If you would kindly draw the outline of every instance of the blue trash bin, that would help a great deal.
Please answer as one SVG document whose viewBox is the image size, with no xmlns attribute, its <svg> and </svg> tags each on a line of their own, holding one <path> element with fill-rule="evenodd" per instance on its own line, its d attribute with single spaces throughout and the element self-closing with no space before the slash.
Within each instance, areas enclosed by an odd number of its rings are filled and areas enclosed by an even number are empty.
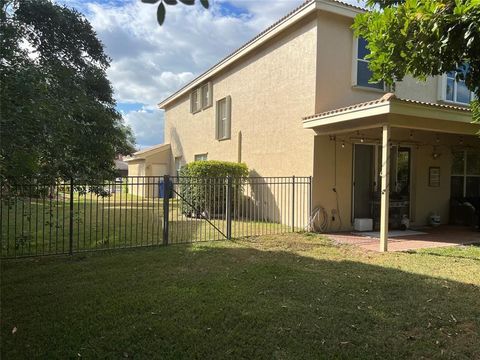
<svg viewBox="0 0 480 360">
<path fill-rule="evenodd" d="M 166 190 L 165 186 L 165 182 L 163 178 L 159 180 L 159 188 L 158 195 L 159 193 L 159 198 L 164 198 L 165 196 Z M 171 198 L 172 198 L 172 195 L 170 190 L 170 193 L 168 197 Z M 171 182 L 170 183 L 171 185 Z"/>
</svg>

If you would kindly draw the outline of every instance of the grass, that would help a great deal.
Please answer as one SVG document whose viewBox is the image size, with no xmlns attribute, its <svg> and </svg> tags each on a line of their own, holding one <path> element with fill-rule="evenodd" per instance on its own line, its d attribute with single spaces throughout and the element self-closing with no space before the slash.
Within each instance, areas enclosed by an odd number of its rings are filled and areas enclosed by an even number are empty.
<svg viewBox="0 0 480 360">
<path fill-rule="evenodd" d="M 1 270 L 1 354 L 4 359 L 37 358 L 160 358 L 164 359 L 217 358 L 302 359 L 337 358 L 443 358 L 480 359 L 480 247 L 456 247 L 405 253 L 368 253 L 349 246 L 335 246 L 320 236 L 304 234 L 290 234 L 281 236 L 267 236 L 232 242 L 225 241 L 114 252 L 91 253 L 65 257 L 27 259 L 2 261 Z"/>
<path fill-rule="evenodd" d="M 140 197 L 128 194 L 115 194 L 109 197 L 98 197 L 90 193 L 85 196 L 75 194 L 73 208 L 73 250 L 79 251 L 157 245 L 163 243 L 163 199 Z M 13 203 L 7 204 L 2 201 L 0 212 L 0 255 L 4 257 L 17 257 L 44 254 L 57 254 L 68 253 L 69 249 L 70 212 L 68 195 L 60 193 L 51 198 L 18 198 Z M 180 204 L 177 199 L 170 199 L 169 243 L 187 243 L 195 241 L 216 240 L 222 239 L 226 233 L 226 220 L 212 218 L 210 223 L 203 219 L 186 218 L 180 211 Z M 232 222 L 232 235 L 236 237 L 250 235 L 271 234 L 287 232 L 291 230 L 285 225 L 272 222 L 237 219 Z"/>
</svg>

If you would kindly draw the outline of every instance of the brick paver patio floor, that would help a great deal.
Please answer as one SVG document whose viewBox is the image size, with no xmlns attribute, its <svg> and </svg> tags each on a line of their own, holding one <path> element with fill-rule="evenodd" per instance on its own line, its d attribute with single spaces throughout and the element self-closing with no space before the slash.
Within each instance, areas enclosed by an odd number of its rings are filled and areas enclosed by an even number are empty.
<svg viewBox="0 0 480 360">
<path fill-rule="evenodd" d="M 419 230 L 427 234 L 421 234 L 408 236 L 394 237 L 389 239 L 388 244 L 388 251 L 403 251 L 427 248 L 442 247 L 449 246 L 464 245 L 480 243 L 480 232 L 470 228 L 455 226 L 441 226 L 437 228 L 426 228 Z M 343 244 L 355 245 L 366 250 L 375 251 L 379 251 L 379 239 L 375 238 L 356 235 L 349 232 L 343 232 L 339 233 L 330 233 L 324 234 L 329 238 L 338 243 Z"/>
</svg>

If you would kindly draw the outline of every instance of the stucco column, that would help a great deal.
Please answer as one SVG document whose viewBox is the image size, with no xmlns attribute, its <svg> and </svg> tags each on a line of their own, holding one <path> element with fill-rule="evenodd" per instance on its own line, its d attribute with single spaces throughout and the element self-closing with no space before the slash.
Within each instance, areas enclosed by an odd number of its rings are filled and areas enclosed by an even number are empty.
<svg viewBox="0 0 480 360">
<path fill-rule="evenodd" d="M 381 201 L 380 224 L 380 251 L 384 252 L 388 250 L 388 234 L 389 212 L 389 188 L 390 166 L 390 145 L 391 129 L 389 124 L 384 124 L 382 130 L 382 158 L 381 181 Z"/>
</svg>

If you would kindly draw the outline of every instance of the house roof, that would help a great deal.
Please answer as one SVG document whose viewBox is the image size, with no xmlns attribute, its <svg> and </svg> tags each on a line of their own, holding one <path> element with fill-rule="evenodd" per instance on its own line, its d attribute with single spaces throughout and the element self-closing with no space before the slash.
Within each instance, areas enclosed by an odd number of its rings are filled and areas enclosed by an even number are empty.
<svg viewBox="0 0 480 360">
<path fill-rule="evenodd" d="M 378 99 L 374 100 L 336 109 L 309 116 L 303 118 L 303 128 L 312 129 L 319 135 L 334 134 L 362 129 L 375 128 L 388 124 L 393 127 L 414 129 L 430 131 L 469 135 L 476 135 L 480 129 L 480 124 L 472 122 L 471 110 L 467 107 L 447 104 L 439 104 L 398 98 L 391 92 Z"/>
<path fill-rule="evenodd" d="M 344 113 L 373 107 L 391 102 L 422 105 L 429 107 L 446 109 L 453 110 L 470 113 L 471 109 L 466 106 L 459 106 L 446 103 L 433 103 L 420 101 L 416 100 L 408 99 L 397 98 L 395 94 L 391 93 L 387 93 L 380 98 L 370 101 L 359 103 L 336 109 L 331 110 L 324 112 L 303 117 L 303 120 L 306 121 L 313 119 L 318 119 L 327 117 L 332 115 Z"/>
<path fill-rule="evenodd" d="M 291 26 L 315 10 L 322 10 L 347 16 L 353 17 L 359 13 L 365 12 L 364 8 L 336 0 L 307 0 L 274 23 L 228 55 L 210 68 L 174 93 L 163 100 L 158 105 L 159 109 L 163 109 L 169 104 L 178 98 L 199 85 L 225 68 L 238 60 L 271 38 L 279 32 Z"/>
<path fill-rule="evenodd" d="M 118 170 L 128 170 L 128 164 L 124 161 L 116 159 L 115 161 L 114 159 L 115 164 L 115 168 Z"/>
<path fill-rule="evenodd" d="M 133 156 L 130 156 L 124 159 L 125 162 L 127 162 L 135 160 L 140 160 L 144 159 L 144 158 L 166 150 L 170 149 L 170 144 L 168 143 L 166 144 L 160 144 L 146 148 L 137 152 L 133 153 Z"/>
</svg>

